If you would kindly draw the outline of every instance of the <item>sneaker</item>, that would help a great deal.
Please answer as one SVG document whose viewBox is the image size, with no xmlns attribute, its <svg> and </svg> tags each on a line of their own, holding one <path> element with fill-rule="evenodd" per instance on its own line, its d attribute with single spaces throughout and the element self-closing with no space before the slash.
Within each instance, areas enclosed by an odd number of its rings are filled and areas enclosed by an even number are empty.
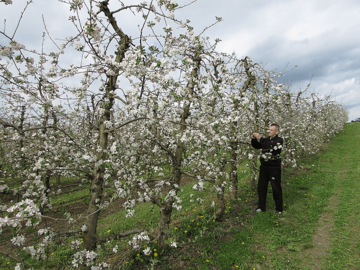
<svg viewBox="0 0 360 270">
<path fill-rule="evenodd" d="M 261 210 L 263 209 L 258 208 L 254 211 L 260 213 L 261 212 L 265 212 Z"/>
<path fill-rule="evenodd" d="M 275 213 L 279 215 L 283 214 L 282 213 L 281 211 L 275 210 Z"/>
</svg>

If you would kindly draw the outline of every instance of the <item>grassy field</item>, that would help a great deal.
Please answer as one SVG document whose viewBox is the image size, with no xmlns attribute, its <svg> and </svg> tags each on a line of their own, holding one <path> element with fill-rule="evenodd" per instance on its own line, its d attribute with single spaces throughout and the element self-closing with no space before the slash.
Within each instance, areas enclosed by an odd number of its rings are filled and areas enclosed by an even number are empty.
<svg viewBox="0 0 360 270">
<path fill-rule="evenodd" d="M 193 183 L 189 183 L 182 187 L 183 211 L 174 213 L 171 226 L 170 237 L 178 243 L 178 247 L 163 251 L 157 248 L 156 242 L 149 244 L 152 250 L 150 257 L 129 249 L 127 242 L 129 237 L 116 242 L 106 243 L 102 250 L 98 250 L 101 259 L 112 264 L 112 269 L 281 269 L 360 269 L 360 211 L 357 205 L 360 201 L 358 194 L 360 190 L 360 146 L 357 142 L 360 136 L 360 123 L 350 123 L 345 125 L 345 129 L 319 154 L 306 157 L 301 161 L 302 167 L 296 170 L 284 169 L 283 174 L 284 213 L 279 216 L 274 213 L 274 206 L 270 186 L 268 197 L 268 211 L 264 213 L 253 213 L 253 209 L 257 207 L 257 195 L 245 178 L 240 183 L 240 195 L 238 200 L 228 200 L 224 219 L 218 223 L 213 217 L 213 208 L 209 207 L 215 197 L 206 197 L 207 193 L 201 193 L 196 197 L 202 197 L 204 204 L 190 204 Z M 133 228 L 134 224 L 142 228 L 146 227 L 151 232 L 158 227 L 159 211 L 156 206 L 152 209 L 146 204 L 138 205 L 136 219 L 126 219 L 123 211 L 118 211 L 119 206 L 114 202 L 110 208 L 102 212 L 98 230 L 101 237 L 113 233 L 119 233 Z M 70 249 L 69 244 L 76 237 L 60 240 L 48 252 L 48 259 L 33 265 L 34 269 L 71 269 L 71 258 L 75 251 Z M 78 209 L 79 214 L 86 210 L 88 192 L 86 188 L 75 187 L 53 198 L 55 211 L 60 216 L 69 209 Z M 1 257 L 0 269 L 13 269 L 16 263 L 9 258 Z M 67 223 L 61 224 L 57 220 L 56 227 L 69 229 Z M 119 246 L 118 253 L 111 252 L 115 244 Z"/>
</svg>

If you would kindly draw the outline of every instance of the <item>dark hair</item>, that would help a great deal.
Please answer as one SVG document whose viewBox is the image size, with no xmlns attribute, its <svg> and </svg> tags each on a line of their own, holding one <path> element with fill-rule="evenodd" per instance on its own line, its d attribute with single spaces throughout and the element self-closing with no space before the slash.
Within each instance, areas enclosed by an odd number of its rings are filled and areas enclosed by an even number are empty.
<svg viewBox="0 0 360 270">
<path fill-rule="evenodd" d="M 280 131 L 280 128 L 278 124 L 274 123 L 273 123 L 269 126 L 275 126 L 277 129 L 277 131 Z"/>
</svg>

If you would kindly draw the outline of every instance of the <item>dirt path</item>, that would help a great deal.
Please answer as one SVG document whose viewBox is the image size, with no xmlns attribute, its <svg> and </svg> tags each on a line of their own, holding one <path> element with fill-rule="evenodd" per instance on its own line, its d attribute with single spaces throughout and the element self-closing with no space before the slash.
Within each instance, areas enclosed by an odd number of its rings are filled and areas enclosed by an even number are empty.
<svg viewBox="0 0 360 270">
<path fill-rule="evenodd" d="M 326 261 L 326 257 L 330 255 L 328 251 L 331 247 L 331 234 L 334 229 L 334 212 L 337 207 L 338 203 L 338 198 L 336 193 L 329 200 L 329 204 L 326 211 L 321 216 L 318 222 L 318 224 L 313 235 L 313 248 L 305 250 L 302 255 L 306 266 L 315 269 L 322 269 Z"/>
</svg>

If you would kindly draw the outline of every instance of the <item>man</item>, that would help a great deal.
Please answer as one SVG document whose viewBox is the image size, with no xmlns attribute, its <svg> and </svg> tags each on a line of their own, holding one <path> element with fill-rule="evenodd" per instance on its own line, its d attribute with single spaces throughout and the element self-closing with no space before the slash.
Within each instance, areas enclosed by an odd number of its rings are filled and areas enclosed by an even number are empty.
<svg viewBox="0 0 360 270">
<path fill-rule="evenodd" d="M 279 124 L 272 123 L 269 129 L 269 137 L 264 138 L 258 133 L 254 133 L 251 142 L 252 146 L 256 149 L 262 149 L 262 154 L 260 160 L 261 162 L 259 178 L 257 189 L 259 198 L 258 207 L 255 211 L 258 212 L 266 212 L 266 201 L 268 186 L 268 182 L 270 182 L 272 187 L 273 195 L 273 200 L 274 198 L 276 208 L 275 211 L 278 214 L 282 214 L 283 208 L 283 202 L 281 184 L 281 160 L 280 155 L 283 143 L 283 139 L 278 136 L 279 132 Z"/>
</svg>

